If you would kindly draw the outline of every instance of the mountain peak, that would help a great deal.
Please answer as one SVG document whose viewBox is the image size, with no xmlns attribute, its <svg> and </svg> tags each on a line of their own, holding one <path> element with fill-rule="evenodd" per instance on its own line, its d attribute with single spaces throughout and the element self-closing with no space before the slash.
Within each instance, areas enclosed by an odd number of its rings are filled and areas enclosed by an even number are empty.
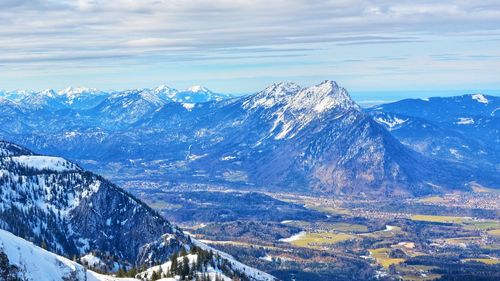
<svg viewBox="0 0 500 281">
<path fill-rule="evenodd" d="M 70 86 L 66 88 L 58 91 L 57 94 L 59 96 L 65 96 L 71 99 L 82 95 L 83 94 L 91 94 L 100 92 L 100 91 L 94 88 L 80 87 L 74 87 Z"/>
<path fill-rule="evenodd" d="M 152 89 L 155 92 L 175 92 L 178 90 L 175 90 L 175 89 L 168 86 L 168 85 L 163 84 L 161 85 L 160 85 Z"/>
<path fill-rule="evenodd" d="M 187 92 L 200 93 L 211 93 L 211 91 L 207 88 L 199 85 L 195 85 L 186 89 Z"/>
<path fill-rule="evenodd" d="M 265 88 L 261 93 L 265 93 L 267 94 L 272 93 L 277 96 L 282 95 L 290 94 L 291 93 L 295 93 L 301 90 L 301 87 L 297 84 L 293 82 L 285 82 L 281 81 L 283 82 L 278 82 L 271 85 Z"/>
<path fill-rule="evenodd" d="M 243 104 L 247 108 L 251 108 L 262 107 L 269 108 L 279 104 L 288 110 L 313 110 L 319 113 L 326 111 L 335 107 L 345 109 L 353 107 L 359 109 L 359 107 L 351 98 L 345 89 L 339 86 L 335 81 L 330 80 L 326 80 L 318 84 L 307 88 L 302 88 L 297 84 L 289 82 L 281 82 L 275 83 L 269 86 L 262 91 L 252 96 Z"/>
<path fill-rule="evenodd" d="M 53 89 L 46 89 L 42 91 L 41 90 L 40 95 L 50 97 L 52 97 L 50 98 L 54 97 L 56 93 L 55 92 Z"/>
<path fill-rule="evenodd" d="M 343 88 L 338 85 L 335 81 L 330 80 L 326 80 L 321 83 L 311 87 L 304 89 L 299 93 L 297 97 L 302 104 L 302 106 L 312 106 L 316 112 L 321 112 L 326 111 L 333 108 L 338 108 L 343 109 L 354 108 L 359 109 L 359 107 L 351 98 L 347 91 Z"/>
<path fill-rule="evenodd" d="M 263 90 L 254 95 L 250 96 L 248 100 L 243 103 L 243 106 L 248 109 L 258 108 L 259 107 L 270 108 L 285 101 L 286 97 L 294 94 L 300 91 L 301 87 L 293 82 L 277 82 L 267 87 Z"/>
</svg>

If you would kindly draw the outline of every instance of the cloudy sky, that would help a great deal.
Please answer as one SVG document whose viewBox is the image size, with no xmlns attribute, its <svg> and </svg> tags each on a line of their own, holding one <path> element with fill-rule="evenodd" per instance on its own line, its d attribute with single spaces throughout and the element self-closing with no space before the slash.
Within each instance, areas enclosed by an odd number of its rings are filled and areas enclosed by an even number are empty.
<svg viewBox="0 0 500 281">
<path fill-rule="evenodd" d="M 183 88 L 193 84 L 201 84 L 220 92 L 246 93 L 256 91 L 275 81 L 288 80 L 307 85 L 326 79 L 332 79 L 354 91 L 414 90 L 435 89 L 500 89 L 500 0 L 425 1 L 301 0 L 296 1 L 270 0 L 115 0 L 111 1 L 89 0 L 72 1 L 12 0 L 0 0 L 0 88 L 9 90 L 19 88 L 39 89 L 48 88 L 62 88 L 70 85 L 112 89 L 151 87 L 162 84 Z"/>
</svg>

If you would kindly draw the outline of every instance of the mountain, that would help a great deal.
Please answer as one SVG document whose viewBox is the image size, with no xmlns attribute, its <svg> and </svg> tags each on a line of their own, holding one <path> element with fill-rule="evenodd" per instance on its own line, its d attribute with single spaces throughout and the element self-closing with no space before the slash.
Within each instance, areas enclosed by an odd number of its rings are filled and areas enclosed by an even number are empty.
<svg viewBox="0 0 500 281">
<path fill-rule="evenodd" d="M 421 99 L 408 99 L 397 102 L 380 105 L 367 110 L 375 120 L 389 130 L 396 138 L 409 147 L 425 155 L 456 162 L 466 162 L 497 173 L 500 169 L 500 111 L 500 97 L 477 94 L 453 97 Z"/>
<path fill-rule="evenodd" d="M 57 92 L 57 98 L 60 102 L 66 106 L 71 109 L 79 109 L 83 110 L 92 108 L 96 106 L 104 100 L 108 94 L 102 91 L 92 88 L 77 87 L 77 88 L 69 87 L 64 89 Z"/>
<path fill-rule="evenodd" d="M 178 93 L 167 87 L 153 91 L 139 90 L 117 92 L 93 108 L 85 110 L 60 110 L 48 109 L 43 112 L 21 112 L 11 105 L 0 106 L 1 110 L 12 112 L 11 120 L 3 120 L 0 136 L 31 148 L 75 160 L 85 168 L 98 172 L 115 181 L 125 184 L 136 181 L 154 181 L 169 185 L 188 184 L 213 184 L 233 187 L 262 188 L 269 190 L 314 191 L 342 194 L 380 194 L 417 195 L 443 191 L 449 188 L 464 189 L 471 180 L 494 186 L 499 182 L 495 174 L 462 161 L 453 161 L 420 151 L 401 143 L 387 125 L 363 110 L 351 99 L 347 91 L 332 81 L 325 81 L 317 85 L 303 88 L 293 83 L 276 83 L 253 95 L 196 103 L 186 103 L 184 98 L 174 102 Z M 401 122 L 407 117 L 399 116 L 385 122 Z M 190 92 L 208 92 L 202 87 L 193 87 Z M 477 144 L 472 141 L 463 142 L 472 147 Z M 444 173 L 435 173 L 438 168 Z"/>
<path fill-rule="evenodd" d="M 84 170 L 77 165 L 62 158 L 57 157 L 37 155 L 19 146 L 5 142 L 0 142 L 0 191 L 0 227 L 40 245 L 44 244 L 49 250 L 69 257 L 94 251 L 112 253 L 121 260 L 134 264 L 141 251 L 141 247 L 166 235 L 170 237 L 169 241 L 170 253 L 177 250 L 187 239 L 179 230 L 143 203 L 103 178 Z"/>
<path fill-rule="evenodd" d="M 232 98 L 232 96 L 223 94 L 215 93 L 204 87 L 197 85 L 198 86 L 193 86 L 183 91 L 180 91 L 170 98 L 174 101 L 181 103 L 202 103 L 214 101 L 220 101 L 226 99 Z"/>
<path fill-rule="evenodd" d="M 420 194 L 439 191 L 439 186 L 445 187 L 452 181 L 457 187 L 469 179 L 461 178 L 457 172 L 462 168 L 425 157 L 403 146 L 383 128 L 353 102 L 346 90 L 332 81 L 325 81 L 312 87 L 302 88 L 292 83 L 277 83 L 256 94 L 239 100 L 226 102 L 220 105 L 223 109 L 200 113 L 208 119 L 199 123 L 196 129 L 205 133 L 196 135 L 197 143 L 190 143 L 189 159 L 191 168 L 209 173 L 211 178 L 224 178 L 228 180 L 241 180 L 272 189 L 281 188 L 288 190 L 312 190 L 337 193 Z M 441 165 L 448 174 L 437 174 L 432 170 Z M 146 123 L 146 127 L 156 128 L 157 123 Z"/>
</svg>

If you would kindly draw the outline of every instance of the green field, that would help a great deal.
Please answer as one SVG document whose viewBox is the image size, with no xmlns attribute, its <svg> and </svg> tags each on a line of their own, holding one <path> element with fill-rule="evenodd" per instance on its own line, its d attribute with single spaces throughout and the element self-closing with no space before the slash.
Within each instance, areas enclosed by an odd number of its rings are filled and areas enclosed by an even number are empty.
<svg viewBox="0 0 500 281">
<path fill-rule="evenodd" d="M 350 214 L 350 211 L 346 209 L 340 208 L 326 207 L 318 205 L 309 204 L 305 204 L 304 207 L 321 212 L 334 215 L 343 215 Z"/>
<path fill-rule="evenodd" d="M 425 215 L 414 215 L 409 218 L 416 221 L 436 222 L 439 223 L 452 223 L 459 224 L 464 223 L 467 219 L 468 218 L 449 216 L 445 216 Z"/>
<path fill-rule="evenodd" d="M 352 232 L 356 233 L 363 232 L 368 232 L 368 228 L 366 225 L 358 224 L 338 223 L 334 223 L 333 225 L 332 223 L 332 228 L 337 231 L 344 232 Z"/>
<path fill-rule="evenodd" d="M 353 238 L 350 234 L 338 233 L 322 232 L 324 233 L 307 233 L 299 238 L 291 242 L 292 245 L 300 247 L 314 248 L 318 249 L 319 248 L 324 248 L 324 246 L 331 245 L 344 241 L 349 240 Z"/>
<path fill-rule="evenodd" d="M 462 260 L 467 262 L 471 261 L 480 262 L 486 264 L 492 265 L 496 264 L 500 264 L 500 260 L 496 259 L 488 258 L 470 258 Z"/>
<path fill-rule="evenodd" d="M 474 230 L 486 230 L 499 229 L 500 227 L 500 222 L 491 220 L 487 220 L 489 221 L 468 221 L 466 222 L 464 227 L 465 229 Z"/>
<path fill-rule="evenodd" d="M 390 249 L 388 248 L 380 248 L 376 249 L 370 249 L 369 251 L 371 256 L 376 259 L 377 263 L 386 268 L 393 264 L 397 264 L 401 263 L 405 261 L 405 259 L 401 258 L 390 258 L 389 253 L 390 255 Z"/>
<path fill-rule="evenodd" d="M 427 274 L 426 276 L 416 275 L 408 274 L 410 275 L 406 275 L 402 276 L 402 279 L 405 281 L 427 281 L 439 279 L 442 276 L 439 274 Z"/>
</svg>

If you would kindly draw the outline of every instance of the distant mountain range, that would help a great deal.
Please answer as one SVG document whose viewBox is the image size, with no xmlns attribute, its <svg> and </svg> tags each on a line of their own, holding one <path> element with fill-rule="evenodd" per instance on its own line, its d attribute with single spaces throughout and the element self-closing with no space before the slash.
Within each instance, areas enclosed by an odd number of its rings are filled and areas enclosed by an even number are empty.
<svg viewBox="0 0 500 281">
<path fill-rule="evenodd" d="M 382 106 L 367 110 L 361 109 L 350 97 L 347 91 L 332 81 L 325 81 L 317 85 L 304 88 L 292 83 L 276 83 L 253 95 L 235 98 L 211 93 L 202 87 L 195 87 L 185 92 L 174 91 L 166 86 L 145 90 L 134 90 L 105 94 L 98 92 L 78 95 L 82 101 L 93 96 L 94 102 L 79 106 L 68 104 L 70 94 L 36 94 L 35 97 L 64 96 L 65 103 L 49 97 L 45 101 L 20 99 L 19 95 L 5 94 L 0 103 L 0 137 L 16 142 L 41 152 L 63 156 L 78 162 L 82 166 L 105 175 L 118 182 L 153 181 L 174 185 L 183 184 L 213 184 L 239 187 L 308 192 L 315 191 L 339 194 L 420 195 L 454 189 L 468 189 L 467 184 L 473 181 L 498 188 L 499 180 L 494 165 L 482 165 L 429 153 L 406 141 L 393 129 L 407 118 Z M 480 132 L 467 139 L 467 145 L 478 153 L 485 143 L 477 143 Z M 440 136 L 452 129 L 441 127 L 430 133 L 436 141 L 442 141 Z M 469 115 L 459 116 L 455 114 L 448 123 L 468 122 Z M 494 144 L 499 135 L 489 130 L 488 140 Z M 428 110 L 447 114 L 438 106 Z M 473 102 L 483 106 L 479 96 Z M 485 126 L 499 126 L 488 121 Z M 450 151 L 450 142 L 444 150 Z M 478 119 L 473 120 L 479 124 L 484 124 Z"/>
<path fill-rule="evenodd" d="M 377 122 L 387 128 L 396 138 L 409 147 L 425 155 L 456 162 L 465 162 L 496 173 L 500 173 L 500 97 L 477 94 L 466 95 L 453 97 L 422 99 L 407 99 L 392 103 L 376 106 L 367 110 Z"/>
<path fill-rule="evenodd" d="M 110 104 L 118 100 L 122 102 L 121 106 L 125 106 L 129 103 L 132 104 L 141 100 L 157 106 L 163 105 L 168 102 L 191 103 L 199 103 L 213 101 L 218 101 L 232 97 L 231 95 L 215 93 L 205 87 L 199 86 L 193 86 L 181 91 L 164 85 L 153 88 L 148 88 L 106 92 L 97 89 L 80 87 L 76 88 L 70 87 L 57 91 L 50 89 L 38 92 L 26 90 L 4 91 L 0 91 L 0 99 L 5 99 L 18 105 L 20 109 L 28 110 L 45 109 L 50 109 L 54 110 L 63 109 L 86 110 L 94 107 L 106 100 Z"/>
</svg>

